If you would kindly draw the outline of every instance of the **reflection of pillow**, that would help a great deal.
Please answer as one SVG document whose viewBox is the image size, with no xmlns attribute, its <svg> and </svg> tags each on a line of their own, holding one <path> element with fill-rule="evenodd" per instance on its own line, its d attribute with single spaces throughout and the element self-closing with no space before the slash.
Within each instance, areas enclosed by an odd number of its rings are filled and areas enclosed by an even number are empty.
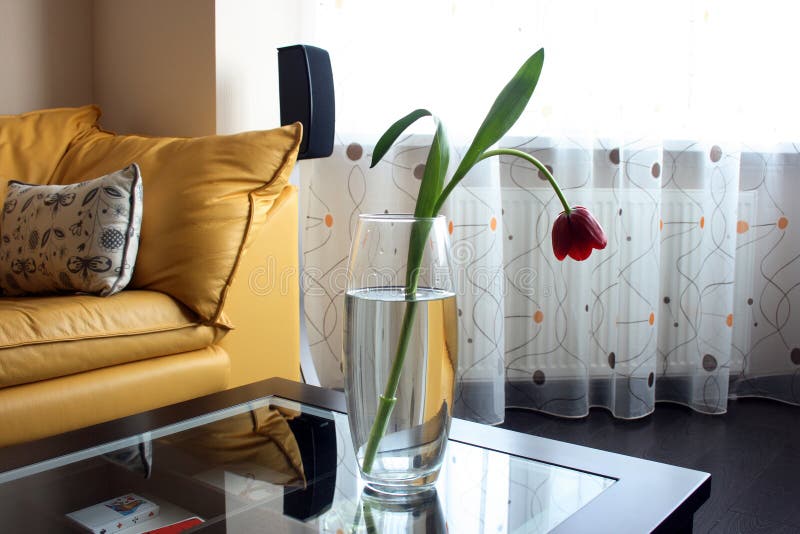
<svg viewBox="0 0 800 534">
<path fill-rule="evenodd" d="M 137 252 L 142 215 L 142 184 L 138 166 L 133 164 L 124 169 L 96 179 L 70 185 L 32 185 L 14 181 L 9 182 L 2 217 L 0 249 L 0 288 L 9 296 L 64 291 L 94 293 L 107 296 L 122 290 L 130 280 Z"/>
</svg>

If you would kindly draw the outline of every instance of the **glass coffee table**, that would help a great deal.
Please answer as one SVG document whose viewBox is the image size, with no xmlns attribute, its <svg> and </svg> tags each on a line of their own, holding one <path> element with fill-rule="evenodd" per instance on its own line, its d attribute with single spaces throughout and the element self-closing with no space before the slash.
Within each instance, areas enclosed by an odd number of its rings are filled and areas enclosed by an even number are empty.
<svg viewBox="0 0 800 534">
<path fill-rule="evenodd" d="M 691 532 L 693 514 L 710 496 L 709 474 L 454 419 L 445 460 L 435 491 L 405 503 L 379 498 L 367 492 L 358 477 L 342 394 L 276 378 L 31 443 L 0 449 L 0 524 L 4 532 L 81 532 L 96 519 L 97 508 L 75 515 L 88 507 L 112 508 L 102 503 L 118 498 L 132 504 L 123 533 L 149 532 L 185 520 L 190 532 L 350 533 L 364 532 L 536 533 L 541 532 Z"/>
</svg>

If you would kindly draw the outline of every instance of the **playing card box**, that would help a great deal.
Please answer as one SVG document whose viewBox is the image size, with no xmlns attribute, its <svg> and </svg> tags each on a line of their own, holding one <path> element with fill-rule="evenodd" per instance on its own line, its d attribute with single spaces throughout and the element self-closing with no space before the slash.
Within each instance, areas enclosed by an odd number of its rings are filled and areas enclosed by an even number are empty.
<svg viewBox="0 0 800 534">
<path fill-rule="evenodd" d="M 94 534 L 111 534 L 153 518 L 159 514 L 159 506 L 152 502 L 136 494 L 129 493 L 89 507 L 67 514 L 68 518 L 81 527 Z"/>
</svg>

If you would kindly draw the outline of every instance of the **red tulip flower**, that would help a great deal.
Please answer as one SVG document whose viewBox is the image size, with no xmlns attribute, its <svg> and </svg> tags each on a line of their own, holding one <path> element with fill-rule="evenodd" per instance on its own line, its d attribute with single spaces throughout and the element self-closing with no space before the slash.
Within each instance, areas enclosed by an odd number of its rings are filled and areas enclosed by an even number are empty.
<svg viewBox="0 0 800 534">
<path fill-rule="evenodd" d="M 568 212 L 562 212 L 555 221 L 552 231 L 552 244 L 554 253 L 557 259 L 561 261 L 568 255 L 575 260 L 582 261 L 589 257 L 593 249 L 604 249 L 607 244 L 607 236 L 599 223 L 587 209 L 581 206 L 576 206 Z"/>
</svg>

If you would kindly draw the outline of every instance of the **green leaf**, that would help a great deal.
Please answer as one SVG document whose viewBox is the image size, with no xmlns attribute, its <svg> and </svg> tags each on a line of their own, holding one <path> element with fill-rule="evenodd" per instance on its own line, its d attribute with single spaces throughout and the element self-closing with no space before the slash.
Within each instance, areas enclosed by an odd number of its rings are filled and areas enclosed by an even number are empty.
<svg viewBox="0 0 800 534">
<path fill-rule="evenodd" d="M 415 217 L 436 217 L 435 207 L 444 185 L 445 178 L 449 164 L 449 146 L 445 129 L 443 123 L 437 120 L 437 129 L 431 145 L 418 195 L 414 213 Z M 411 298 L 416 292 L 420 265 L 432 224 L 431 220 L 421 220 L 414 223 L 410 236 L 406 282 L 406 292 L 407 298 Z"/>
<path fill-rule="evenodd" d="M 397 121 L 388 128 L 378 141 L 373 152 L 370 168 L 373 168 L 385 155 L 400 135 L 412 124 L 421 117 L 428 116 L 432 116 L 431 112 L 425 109 L 417 109 Z"/>
<path fill-rule="evenodd" d="M 430 217 L 435 216 L 433 210 L 442 191 L 449 163 L 449 147 L 446 133 L 443 123 L 437 120 L 437 129 L 428 155 L 422 180 L 418 194 L 414 215 L 418 217 Z"/>
<path fill-rule="evenodd" d="M 537 84 L 542 69 L 544 58 L 544 49 L 538 49 L 521 67 L 500 93 L 488 113 L 454 175 L 454 179 L 461 179 L 479 159 L 481 154 L 502 138 L 518 119 L 527 105 Z"/>
</svg>

